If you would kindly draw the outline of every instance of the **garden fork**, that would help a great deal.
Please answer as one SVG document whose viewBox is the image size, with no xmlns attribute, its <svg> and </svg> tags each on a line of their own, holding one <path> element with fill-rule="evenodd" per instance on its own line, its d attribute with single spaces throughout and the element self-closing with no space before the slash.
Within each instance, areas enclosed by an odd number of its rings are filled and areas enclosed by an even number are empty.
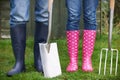
<svg viewBox="0 0 120 80">
<path fill-rule="evenodd" d="M 111 53 L 111 57 L 110 68 L 110 76 L 112 74 L 113 62 L 113 54 L 116 54 L 116 60 L 115 71 L 115 75 L 117 75 L 118 59 L 118 50 L 116 49 L 111 48 L 112 35 L 113 21 L 114 10 L 115 0 L 110 0 L 110 17 L 109 28 L 108 41 L 108 48 L 102 48 L 101 51 L 100 56 L 99 69 L 99 74 L 101 74 L 101 70 L 102 60 L 102 56 L 103 52 L 107 53 L 105 55 L 104 70 L 104 75 L 106 75 L 106 67 L 108 55 L 109 51 Z"/>
</svg>

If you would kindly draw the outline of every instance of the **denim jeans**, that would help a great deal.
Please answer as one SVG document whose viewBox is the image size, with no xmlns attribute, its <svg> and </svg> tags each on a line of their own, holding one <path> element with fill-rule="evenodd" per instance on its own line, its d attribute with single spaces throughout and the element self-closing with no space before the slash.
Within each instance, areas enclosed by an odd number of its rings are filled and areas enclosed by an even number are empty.
<svg viewBox="0 0 120 80">
<path fill-rule="evenodd" d="M 68 30 L 79 30 L 80 19 L 81 11 L 82 10 L 83 10 L 83 15 L 84 25 L 84 29 L 89 30 L 96 30 L 97 23 L 96 20 L 96 9 L 98 4 L 98 0 L 66 0 L 66 5 L 68 13 L 67 27 L 65 28 Z M 81 10 L 81 6 L 82 8 Z"/>
<path fill-rule="evenodd" d="M 30 0 L 10 0 L 10 9 L 11 7 L 10 16 L 10 24 L 14 24 L 12 25 L 16 24 L 27 23 L 25 22 L 29 21 L 29 14 L 30 4 Z M 48 0 L 35 0 L 35 21 L 37 22 L 41 22 L 45 24 L 48 24 Z"/>
</svg>

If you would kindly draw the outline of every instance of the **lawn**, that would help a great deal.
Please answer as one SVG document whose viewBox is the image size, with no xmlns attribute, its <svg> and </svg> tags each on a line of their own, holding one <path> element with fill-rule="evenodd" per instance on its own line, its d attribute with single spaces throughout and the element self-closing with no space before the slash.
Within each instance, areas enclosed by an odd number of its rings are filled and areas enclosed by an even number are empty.
<svg viewBox="0 0 120 80">
<path fill-rule="evenodd" d="M 60 60 L 62 71 L 62 75 L 51 79 L 44 78 L 43 74 L 42 73 L 38 73 L 34 68 L 33 63 L 33 39 L 29 38 L 27 40 L 27 44 L 25 57 L 26 71 L 26 72 L 16 75 L 12 77 L 6 77 L 6 72 L 11 69 L 14 63 L 14 58 L 12 50 L 11 43 L 10 39 L 1 39 L 0 42 L 0 80 L 120 80 L 120 60 L 119 58 L 118 67 L 118 74 L 117 76 L 111 75 L 109 75 L 109 65 L 107 65 L 107 69 L 106 76 L 103 75 L 103 69 L 101 75 L 98 75 L 99 58 L 99 54 L 100 54 L 102 48 L 107 48 L 108 44 L 107 39 L 107 35 L 103 34 L 102 36 L 98 35 L 96 39 L 96 42 L 94 52 L 92 58 L 93 63 L 94 71 L 90 73 L 83 72 L 81 69 L 81 58 L 82 40 L 80 37 L 79 54 L 79 70 L 76 72 L 72 73 L 66 72 L 66 67 L 69 61 L 68 55 L 67 52 L 66 41 L 65 39 L 53 40 L 51 41 L 53 42 L 57 42 L 58 46 Z M 112 44 L 112 48 L 118 49 L 120 53 L 120 35 L 114 35 L 113 38 Z M 110 56 L 108 56 L 108 63 L 106 64 L 109 64 L 110 60 Z M 113 63 L 114 65 L 116 64 L 114 63 Z M 108 55 L 110 55 L 109 53 Z M 119 56 L 120 58 L 120 55 Z"/>
</svg>

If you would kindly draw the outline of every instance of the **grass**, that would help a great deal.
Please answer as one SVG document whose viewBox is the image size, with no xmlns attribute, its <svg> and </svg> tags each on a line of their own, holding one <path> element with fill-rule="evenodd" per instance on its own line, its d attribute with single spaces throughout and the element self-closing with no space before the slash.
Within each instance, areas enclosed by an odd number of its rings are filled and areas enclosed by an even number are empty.
<svg viewBox="0 0 120 80">
<path fill-rule="evenodd" d="M 53 42 L 57 42 L 58 46 L 60 60 L 62 71 L 62 75 L 51 79 L 49 78 L 44 78 L 43 74 L 42 73 L 38 73 L 34 68 L 33 64 L 33 39 L 27 39 L 27 44 L 25 57 L 26 71 L 26 72 L 19 74 L 16 75 L 12 77 L 6 77 L 6 72 L 10 70 L 12 67 L 14 63 L 14 58 L 11 45 L 11 41 L 9 39 L 5 40 L 0 40 L 0 80 L 120 80 L 120 75 L 119 77 L 120 71 L 120 60 L 119 58 L 118 69 L 118 74 L 117 76 L 111 75 L 110 76 L 108 72 L 109 64 L 107 67 L 107 73 L 105 77 L 103 74 L 103 73 L 100 75 L 98 75 L 99 57 L 99 55 L 102 48 L 107 48 L 107 35 L 103 34 L 100 38 L 99 34 L 96 39 L 96 42 L 94 52 L 92 58 L 93 63 L 94 71 L 90 73 L 83 72 L 81 69 L 81 59 L 82 42 L 80 38 L 79 53 L 79 70 L 76 72 L 72 73 L 66 72 L 66 67 L 69 61 L 69 58 L 67 52 L 66 41 L 65 39 L 55 40 L 51 41 Z M 114 35 L 113 38 L 112 44 L 112 48 L 118 49 L 120 53 L 120 35 Z M 110 60 L 110 58 L 107 59 Z M 120 58 L 120 55 L 119 56 Z"/>
</svg>

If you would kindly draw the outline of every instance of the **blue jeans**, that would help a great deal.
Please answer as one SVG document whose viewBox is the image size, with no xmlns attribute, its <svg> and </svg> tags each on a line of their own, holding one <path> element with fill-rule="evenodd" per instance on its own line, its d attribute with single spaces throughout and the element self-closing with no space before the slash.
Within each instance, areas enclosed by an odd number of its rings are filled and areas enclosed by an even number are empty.
<svg viewBox="0 0 120 80">
<path fill-rule="evenodd" d="M 67 27 L 65 28 L 68 30 L 79 30 L 80 19 L 81 11 L 81 6 L 83 3 L 83 13 L 84 25 L 84 29 L 89 30 L 96 30 L 97 23 L 96 20 L 96 9 L 98 4 L 98 0 L 66 0 L 66 5 L 68 13 Z"/>
<path fill-rule="evenodd" d="M 10 14 L 10 24 L 15 25 L 13 24 L 18 24 L 27 23 L 25 22 L 29 21 L 29 14 L 30 4 L 30 0 L 10 0 L 10 5 L 11 9 Z M 35 0 L 35 21 L 37 22 L 41 22 L 45 24 L 48 24 L 48 0 Z"/>
</svg>

